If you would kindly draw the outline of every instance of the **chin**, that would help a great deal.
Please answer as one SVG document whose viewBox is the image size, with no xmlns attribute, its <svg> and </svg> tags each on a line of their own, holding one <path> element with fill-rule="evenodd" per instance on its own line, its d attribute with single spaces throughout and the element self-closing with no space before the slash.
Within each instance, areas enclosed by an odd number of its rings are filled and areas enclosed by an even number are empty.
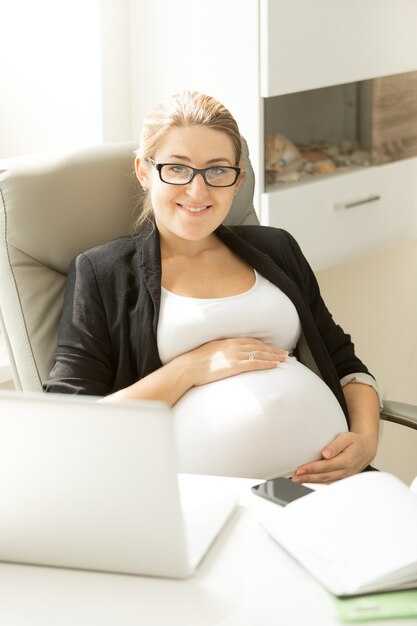
<svg viewBox="0 0 417 626">
<path fill-rule="evenodd" d="M 222 220 L 215 220 L 211 219 L 209 220 L 205 217 L 200 218 L 191 218 L 186 224 L 182 224 L 177 228 L 173 229 L 175 233 L 178 236 L 191 241 L 197 241 L 211 236 L 213 233 L 222 222 Z"/>
</svg>

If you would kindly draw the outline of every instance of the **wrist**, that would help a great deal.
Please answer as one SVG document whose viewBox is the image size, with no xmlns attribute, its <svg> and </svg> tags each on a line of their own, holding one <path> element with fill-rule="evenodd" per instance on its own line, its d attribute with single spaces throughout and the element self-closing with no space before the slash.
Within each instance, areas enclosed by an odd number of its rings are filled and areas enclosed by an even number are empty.
<svg viewBox="0 0 417 626">
<path fill-rule="evenodd" d="M 379 435 L 379 416 L 369 415 L 370 416 L 360 415 L 354 419 L 350 418 L 350 431 L 359 435 L 378 441 Z"/>
<path fill-rule="evenodd" d="M 188 353 L 184 353 L 173 359 L 173 360 L 165 366 L 170 369 L 176 383 L 181 389 L 183 394 L 196 385 L 195 376 L 195 369 L 192 364 Z"/>
</svg>

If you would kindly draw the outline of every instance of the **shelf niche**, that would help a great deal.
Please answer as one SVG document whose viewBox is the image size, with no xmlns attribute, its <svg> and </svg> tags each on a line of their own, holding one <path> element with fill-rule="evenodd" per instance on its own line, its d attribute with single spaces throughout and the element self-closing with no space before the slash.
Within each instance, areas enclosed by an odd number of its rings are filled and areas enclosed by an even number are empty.
<svg viewBox="0 0 417 626">
<path fill-rule="evenodd" d="M 368 80 L 332 86 L 319 89 L 278 96 L 264 99 L 265 135 L 281 134 L 297 146 L 325 143 L 332 146 L 351 145 L 358 150 L 369 152 L 369 164 L 376 165 L 417 156 L 417 71 Z M 304 184 L 346 172 L 348 168 L 343 167 L 330 174 L 304 174 L 297 182 L 272 182 L 270 171 L 265 173 L 267 191 L 285 189 L 295 184 Z M 350 164 L 350 172 L 364 166 L 355 164 Z M 282 170 L 291 171 L 290 163 Z M 265 165 L 269 156 L 265 153 Z"/>
</svg>

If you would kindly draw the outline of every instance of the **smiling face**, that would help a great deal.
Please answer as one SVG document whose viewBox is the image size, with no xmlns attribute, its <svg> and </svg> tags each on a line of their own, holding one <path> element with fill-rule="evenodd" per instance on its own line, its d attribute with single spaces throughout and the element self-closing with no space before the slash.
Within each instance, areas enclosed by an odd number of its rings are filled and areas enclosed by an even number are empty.
<svg viewBox="0 0 417 626">
<path fill-rule="evenodd" d="M 201 175 L 197 174 L 190 183 L 183 185 L 171 185 L 160 180 L 158 172 L 152 165 L 137 158 L 136 163 L 136 171 L 141 184 L 149 190 L 156 223 L 161 237 L 161 241 L 173 245 L 186 245 L 186 242 L 204 242 L 224 220 L 233 202 L 234 193 L 238 187 L 239 179 L 232 187 L 218 188 L 208 186 Z M 176 163 L 201 169 L 216 166 L 236 166 L 236 159 L 233 143 L 226 133 L 206 127 L 189 126 L 171 128 L 159 144 L 153 158 L 156 163 Z"/>
</svg>

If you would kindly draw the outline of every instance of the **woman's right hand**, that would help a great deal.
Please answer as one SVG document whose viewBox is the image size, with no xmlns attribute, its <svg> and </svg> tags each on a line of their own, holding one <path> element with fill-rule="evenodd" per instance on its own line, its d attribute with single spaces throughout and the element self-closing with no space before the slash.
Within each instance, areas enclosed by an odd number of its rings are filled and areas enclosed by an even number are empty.
<svg viewBox="0 0 417 626">
<path fill-rule="evenodd" d="M 254 338 L 229 338 L 209 342 L 191 351 L 178 356 L 172 363 L 176 361 L 178 365 L 185 368 L 190 379 L 190 386 L 199 386 L 245 372 L 262 370 L 273 369 L 281 362 L 286 360 L 288 352 L 280 349 L 270 344 Z M 253 354 L 253 358 L 249 357 Z"/>
<path fill-rule="evenodd" d="M 285 361 L 288 354 L 286 350 L 281 350 L 265 342 L 251 338 L 234 338 L 209 342 L 193 350 L 178 356 L 168 363 L 133 384 L 105 397 L 105 401 L 141 399 L 162 401 L 172 407 L 189 389 L 195 386 L 199 386 L 245 372 L 261 370 L 274 369 L 280 362 Z M 253 353 L 253 358 L 248 357 Z"/>
</svg>

